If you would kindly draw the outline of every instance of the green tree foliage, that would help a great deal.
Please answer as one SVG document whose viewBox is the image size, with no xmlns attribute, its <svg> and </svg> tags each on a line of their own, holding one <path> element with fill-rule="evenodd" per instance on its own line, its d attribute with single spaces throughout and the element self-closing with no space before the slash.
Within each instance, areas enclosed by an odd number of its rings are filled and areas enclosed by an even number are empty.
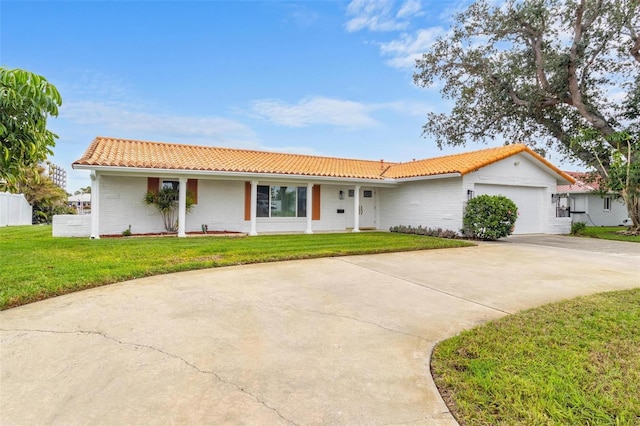
<svg viewBox="0 0 640 426">
<path fill-rule="evenodd" d="M 9 190 L 15 193 L 17 181 L 24 180 L 34 166 L 46 159 L 55 143 L 57 136 L 46 128 L 48 116 L 58 116 L 58 107 L 62 105 L 61 97 L 57 89 L 42 76 L 24 70 L 16 69 L 11 70 L 0 67 L 0 179 L 5 181 Z"/>
<path fill-rule="evenodd" d="M 470 238 L 485 240 L 495 240 L 510 235 L 513 231 L 517 217 L 517 207 L 513 201 L 506 197 L 499 195 L 495 196 L 485 195 L 480 195 L 468 201 L 463 219 L 463 235 Z"/>
<path fill-rule="evenodd" d="M 177 188 L 167 187 L 163 187 L 158 192 L 150 191 L 146 193 L 143 200 L 146 204 L 155 206 L 161 214 L 163 219 L 163 223 L 166 231 L 171 232 L 176 232 L 178 228 L 178 203 L 179 191 Z M 187 191 L 186 198 L 186 211 L 188 212 L 194 204 L 194 199 L 193 194 L 189 191 Z"/>
<path fill-rule="evenodd" d="M 73 195 L 89 194 L 91 193 L 91 186 L 89 185 L 90 186 L 80 188 L 80 189 L 75 191 Z"/>
<path fill-rule="evenodd" d="M 637 89 L 637 76 L 640 69 L 640 10 L 637 0 L 540 0 L 512 1 L 493 8 L 487 0 L 480 0 L 456 17 L 456 24 L 447 37 L 438 39 L 429 51 L 418 61 L 414 81 L 421 86 L 429 86 L 440 79 L 443 97 L 456 100 L 451 114 L 430 113 L 424 131 L 436 137 L 439 144 L 463 145 L 468 141 L 481 141 L 502 133 L 508 140 L 543 141 L 588 162 L 593 159 L 593 153 L 571 143 L 571 139 L 583 128 L 592 128 L 604 135 L 615 134 L 625 117 L 618 98 L 611 96 Z"/>
<path fill-rule="evenodd" d="M 55 185 L 51 179 L 44 174 L 44 168 L 40 166 L 27 171 L 16 183 L 15 187 L 17 191 L 24 194 L 26 199 L 33 207 L 33 223 L 52 223 L 53 216 L 57 214 L 76 214 L 75 210 L 67 205 L 68 196 L 65 190 Z"/>
<path fill-rule="evenodd" d="M 640 152 L 637 144 L 640 114 L 640 0 L 510 0 L 496 7 L 488 0 L 480 0 L 455 17 L 455 24 L 447 36 L 439 39 L 418 61 L 414 80 L 417 85 L 424 87 L 437 83 L 442 85 L 441 93 L 446 98 L 454 100 L 454 107 L 449 114 L 430 113 L 423 132 L 435 136 L 438 145 L 463 145 L 467 142 L 478 142 L 501 135 L 508 141 L 524 141 L 541 153 L 551 146 L 570 158 L 578 159 L 607 177 L 619 154 L 626 158 L 629 164 L 640 161 Z M 630 135 L 632 144 L 619 143 L 620 132 Z M 580 139 L 584 129 L 598 138 Z"/>
</svg>

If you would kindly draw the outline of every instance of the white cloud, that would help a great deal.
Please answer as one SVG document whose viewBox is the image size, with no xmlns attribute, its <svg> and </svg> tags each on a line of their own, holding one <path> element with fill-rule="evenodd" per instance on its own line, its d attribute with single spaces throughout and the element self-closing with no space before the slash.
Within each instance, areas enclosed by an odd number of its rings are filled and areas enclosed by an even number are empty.
<svg viewBox="0 0 640 426">
<path fill-rule="evenodd" d="M 347 9 L 347 16 L 351 17 L 347 22 L 345 26 L 348 32 L 355 32 L 364 29 L 371 31 L 397 31 L 407 29 L 410 23 L 410 19 L 414 17 L 422 14 L 422 6 L 420 0 L 407 0 L 401 3 L 398 8 L 398 3 L 392 0 L 352 0 Z"/>
<path fill-rule="evenodd" d="M 397 18 L 410 18 L 415 16 L 419 16 L 423 14 L 421 10 L 422 9 L 422 5 L 420 0 L 408 0 L 402 5 L 396 15 Z"/>
<path fill-rule="evenodd" d="M 430 48 L 437 38 L 445 34 L 446 30 L 441 27 L 433 27 L 420 30 L 413 34 L 404 34 L 398 39 L 385 43 L 380 43 L 380 50 L 382 55 L 392 57 L 387 62 L 387 64 L 396 68 L 413 68 L 417 59 Z"/>
<path fill-rule="evenodd" d="M 358 102 L 322 97 L 304 98 L 296 104 L 288 104 L 281 100 L 273 99 L 253 101 L 252 111 L 259 116 L 280 125 L 291 127 L 304 127 L 314 125 L 329 125 L 343 127 L 359 128 L 376 125 L 376 121 L 370 116 L 367 106 Z"/>
<path fill-rule="evenodd" d="M 138 110 L 132 105 L 114 102 L 78 101 L 71 101 L 64 104 L 60 111 L 60 118 L 67 120 L 77 125 L 89 125 L 96 130 L 109 133 L 101 136 L 128 137 L 141 137 L 147 139 L 160 137 L 164 140 L 185 143 L 222 143 L 226 146 L 232 145 L 237 146 L 251 145 L 255 143 L 256 137 L 252 130 L 243 124 L 229 119 L 217 117 L 198 117 L 158 114 Z"/>
</svg>

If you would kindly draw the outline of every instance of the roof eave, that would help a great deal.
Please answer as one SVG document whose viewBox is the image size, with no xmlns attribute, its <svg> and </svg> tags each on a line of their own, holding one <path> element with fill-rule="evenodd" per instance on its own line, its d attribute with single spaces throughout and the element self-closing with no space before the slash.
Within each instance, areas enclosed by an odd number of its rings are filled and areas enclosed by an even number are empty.
<svg viewBox="0 0 640 426">
<path fill-rule="evenodd" d="M 381 186 L 392 186 L 397 184 L 396 180 L 387 178 L 365 178 L 343 177 L 325 176 L 294 174 L 263 173 L 247 172 L 234 172 L 218 171 L 175 169 L 147 168 L 116 166 L 107 166 L 89 165 L 74 163 L 71 168 L 79 170 L 87 170 L 101 172 L 110 172 L 121 175 L 170 176 L 199 176 L 215 178 L 216 177 L 237 180 L 284 180 L 309 181 L 318 182 L 318 181 L 339 183 L 343 182 L 356 184 L 357 183 Z"/>
</svg>

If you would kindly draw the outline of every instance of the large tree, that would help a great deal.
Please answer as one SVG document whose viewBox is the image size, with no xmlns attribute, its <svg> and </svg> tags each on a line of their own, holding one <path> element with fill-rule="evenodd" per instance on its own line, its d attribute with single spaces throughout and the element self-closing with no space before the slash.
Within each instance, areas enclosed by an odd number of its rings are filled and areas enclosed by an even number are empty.
<svg viewBox="0 0 640 426">
<path fill-rule="evenodd" d="M 455 22 L 448 34 L 440 38 L 416 63 L 415 84 L 424 87 L 440 83 L 443 97 L 455 101 L 450 113 L 430 113 L 423 129 L 426 134 L 433 135 L 438 145 L 459 145 L 500 137 L 509 142 L 524 142 L 543 154 L 546 148 L 553 148 L 570 158 L 578 159 L 607 177 L 612 166 L 619 168 L 620 158 L 629 163 L 640 163 L 640 147 L 638 142 L 640 85 L 640 0 L 512 0 L 497 6 L 485 0 L 480 0 L 455 17 Z M 638 196 L 625 198 L 636 230 L 640 229 L 639 200 Z M 639 183 L 635 181 L 635 188 L 620 194 L 637 193 Z"/>
<path fill-rule="evenodd" d="M 7 69 L 0 67 L 0 179 L 9 190 L 16 190 L 17 182 L 24 179 L 38 164 L 46 159 L 52 153 L 51 149 L 55 144 L 56 135 L 47 129 L 47 117 L 58 115 L 58 108 L 61 104 L 61 97 L 57 89 L 42 76 L 20 69 Z"/>
</svg>

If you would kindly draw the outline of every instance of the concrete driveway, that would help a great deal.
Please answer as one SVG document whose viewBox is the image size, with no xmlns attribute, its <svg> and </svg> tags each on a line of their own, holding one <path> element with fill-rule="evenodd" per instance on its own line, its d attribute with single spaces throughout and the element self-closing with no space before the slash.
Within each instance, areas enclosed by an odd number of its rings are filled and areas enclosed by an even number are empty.
<svg viewBox="0 0 640 426">
<path fill-rule="evenodd" d="M 0 424 L 422 424 L 455 425 L 429 375 L 429 355 L 436 342 L 491 319 L 556 300 L 603 291 L 640 286 L 640 253 L 622 250 L 605 251 L 543 246 L 521 237 L 470 248 L 321 259 L 224 268 L 152 277 L 80 292 L 0 312 Z"/>
</svg>

